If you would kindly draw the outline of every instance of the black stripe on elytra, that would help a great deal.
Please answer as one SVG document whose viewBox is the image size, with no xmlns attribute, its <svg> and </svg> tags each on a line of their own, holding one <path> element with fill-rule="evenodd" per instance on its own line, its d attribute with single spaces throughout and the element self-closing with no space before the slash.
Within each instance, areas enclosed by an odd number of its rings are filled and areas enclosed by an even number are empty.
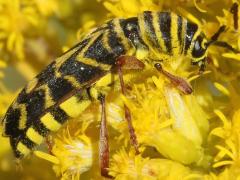
<svg viewBox="0 0 240 180">
<path fill-rule="evenodd" d="M 22 158 L 24 156 L 21 152 L 17 150 L 17 145 L 19 141 L 19 137 L 10 137 L 10 144 L 12 148 L 14 155 L 16 158 Z"/>
<path fill-rule="evenodd" d="M 160 29 L 164 43 L 166 47 L 168 53 L 171 54 L 172 52 L 171 35 L 171 16 L 170 12 L 160 12 L 158 15 Z"/>
<path fill-rule="evenodd" d="M 55 67 L 55 61 L 53 62 L 44 69 L 41 73 L 36 76 L 36 77 L 38 80 L 38 82 L 34 89 L 30 93 L 26 93 L 26 87 L 19 93 L 17 99 L 17 103 L 21 104 L 25 103 L 24 104 L 28 103 L 28 101 L 30 101 L 31 94 L 33 94 L 36 88 L 38 88 L 43 84 L 45 84 L 54 77 Z"/>
<path fill-rule="evenodd" d="M 121 39 L 114 30 L 114 28 L 113 28 L 109 31 L 108 36 L 108 43 L 111 48 L 113 53 L 114 53 L 116 57 L 121 55 L 125 53 L 126 51 L 124 46 L 121 42 Z"/>
<path fill-rule="evenodd" d="M 113 53 L 114 52 L 109 52 L 104 46 L 102 38 L 103 38 L 103 34 L 101 34 L 90 46 L 84 53 L 84 57 L 89 58 L 97 61 L 96 62 L 96 63 L 100 63 L 112 65 L 114 64 L 116 60 L 117 54 Z"/>
<path fill-rule="evenodd" d="M 45 126 L 40 120 L 39 117 L 32 126 L 33 126 L 33 129 L 37 131 L 41 136 L 46 137 L 50 132 L 51 131 L 47 128 Z"/>
<path fill-rule="evenodd" d="M 5 128 L 5 132 L 4 133 L 8 136 L 17 137 L 23 132 L 18 128 L 19 126 L 19 124 L 21 113 L 20 109 L 16 108 L 18 109 L 13 109 L 12 107 L 8 107 L 10 108 L 8 109 L 4 118 L 5 125 L 4 123 Z"/>
<path fill-rule="evenodd" d="M 186 30 L 185 39 L 185 43 L 184 54 L 187 54 L 187 50 L 189 49 L 194 35 L 198 28 L 199 27 L 195 24 L 189 21 L 187 21 Z"/>
<path fill-rule="evenodd" d="M 140 30 L 138 22 L 138 18 L 136 17 L 131 17 L 133 18 L 124 19 L 120 19 L 120 25 L 124 33 L 125 37 L 129 39 L 133 45 L 133 46 L 137 48 L 137 49 L 140 48 L 148 49 L 147 45 L 145 44 L 140 35 Z"/>
<path fill-rule="evenodd" d="M 41 90 L 33 91 L 32 93 L 28 94 L 28 99 L 25 104 L 26 104 L 27 118 L 27 126 L 28 128 L 30 124 L 35 124 L 35 120 L 44 112 L 45 108 L 45 93 L 43 89 L 39 89 Z"/>
<path fill-rule="evenodd" d="M 16 102 L 17 100 L 17 103 L 21 104 L 22 103 L 26 103 L 27 101 L 27 96 L 28 98 L 25 87 L 24 89 L 21 89 L 23 90 L 19 93 Z"/>
<path fill-rule="evenodd" d="M 27 137 L 26 136 L 22 136 L 20 139 L 20 143 L 21 141 L 28 149 L 32 150 L 37 144 L 36 144 Z"/>
<path fill-rule="evenodd" d="M 59 78 L 55 78 L 51 79 L 48 83 L 48 87 L 49 87 L 52 99 L 56 102 L 58 102 L 58 100 L 59 100 L 65 95 L 72 91 L 74 88 L 71 83 L 64 79 L 60 77 Z"/>
<path fill-rule="evenodd" d="M 95 79 L 93 78 L 101 77 L 104 72 L 104 71 L 97 67 L 94 67 L 90 65 L 85 64 L 82 62 L 76 60 L 76 56 L 72 56 L 72 57 L 63 63 L 59 70 L 60 73 L 61 71 L 62 76 L 70 75 L 71 76 L 75 77 L 79 83 L 85 83 L 89 81 Z"/>
<path fill-rule="evenodd" d="M 183 20 L 181 16 L 178 16 L 177 21 L 177 35 L 179 43 L 179 46 L 182 52 L 182 47 L 183 43 L 181 42 L 183 42 L 182 35 L 182 26 Z"/>
<path fill-rule="evenodd" d="M 54 60 L 52 63 L 47 66 L 44 70 L 39 73 L 36 77 L 38 80 L 38 84 L 42 84 L 45 83 L 54 76 L 55 71 L 56 67 L 55 69 L 56 62 Z"/>
<path fill-rule="evenodd" d="M 146 35 L 150 41 L 151 43 L 152 41 L 153 46 L 157 48 L 160 48 L 160 43 L 159 45 L 155 30 L 153 25 L 153 21 L 152 12 L 150 11 L 145 11 L 143 14 L 144 18 L 144 22 L 145 26 L 143 27 L 145 27 Z"/>
<path fill-rule="evenodd" d="M 44 70 L 39 73 L 36 77 L 38 80 L 38 84 L 37 84 L 35 89 L 43 84 L 45 84 L 49 81 L 53 81 L 55 79 L 56 61 L 53 61 L 52 63 L 47 66 Z M 28 94 L 26 93 L 26 89 L 24 88 L 19 94 L 17 98 L 17 102 L 20 104 L 21 103 L 27 103 L 29 100 L 29 94 L 31 94 L 33 91 L 32 92 Z M 88 44 L 89 40 L 90 39 L 86 39 L 81 42 L 77 44 L 72 48 L 66 52 L 63 54 L 65 54 L 71 50 L 77 47 L 78 47 L 78 49 L 75 54 L 77 54 Z"/>
<path fill-rule="evenodd" d="M 47 83 L 51 93 L 51 96 L 56 103 L 59 99 L 60 99 L 65 95 L 74 89 L 74 88 L 71 83 L 64 79 L 60 77 L 55 77 L 55 75 L 52 75 L 48 80 L 46 83 Z M 74 56 L 74 60 L 75 58 L 82 50 L 88 43 L 89 41 L 89 39 L 86 39 L 81 42 L 81 43 L 77 45 L 78 49 L 64 62 L 60 68 L 60 70 L 62 66 L 63 70 L 67 61 L 68 63 Z"/>
<path fill-rule="evenodd" d="M 53 107 L 50 111 L 50 112 L 53 116 L 55 120 L 61 124 L 63 124 L 69 117 L 64 110 L 63 110 L 59 107 Z"/>
<path fill-rule="evenodd" d="M 36 77 L 38 79 L 38 83 L 35 87 L 34 89 L 38 88 L 39 87 L 44 84 L 45 84 L 53 79 L 55 79 L 56 63 L 56 61 L 51 62 L 46 68 L 39 73 Z M 79 52 L 88 44 L 89 40 L 90 39 L 84 39 L 84 40 L 79 43 L 78 43 L 66 52 L 63 53 L 62 56 L 67 53 L 74 49 L 75 48 L 79 48 L 77 49 L 77 53 Z M 19 94 L 17 100 L 18 103 L 26 103 L 28 100 L 28 94 L 26 94 L 25 87 Z"/>
</svg>

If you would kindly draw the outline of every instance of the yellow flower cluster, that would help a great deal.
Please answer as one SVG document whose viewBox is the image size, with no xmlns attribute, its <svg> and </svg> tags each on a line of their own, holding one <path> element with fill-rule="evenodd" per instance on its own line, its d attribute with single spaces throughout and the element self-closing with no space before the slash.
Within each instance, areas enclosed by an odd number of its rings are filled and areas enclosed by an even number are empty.
<svg viewBox="0 0 240 180">
<path fill-rule="evenodd" d="M 170 180 L 174 179 L 195 180 L 199 179 L 210 180 L 240 179 L 240 61 L 240 54 L 234 53 L 220 47 L 210 46 L 208 55 L 209 61 L 207 71 L 202 75 L 197 75 L 197 70 L 191 67 L 190 62 L 182 57 L 165 64 L 166 68 L 190 82 L 194 91 L 192 95 L 182 95 L 166 78 L 153 68 L 148 66 L 141 72 L 131 72 L 124 74 L 124 80 L 128 87 L 127 96 L 119 95 L 120 89 L 118 75 L 113 75 L 116 82 L 106 97 L 106 109 L 109 134 L 110 158 L 109 174 L 119 180 L 153 180 L 157 179 Z M 145 10 L 156 11 L 172 11 L 198 24 L 208 38 L 215 33 L 220 25 L 227 25 L 227 31 L 220 36 L 221 41 L 226 41 L 236 49 L 240 50 L 240 30 L 234 28 L 233 14 L 229 11 L 233 3 L 240 3 L 236 0 L 171 0 L 167 1 L 161 0 L 91 0 L 90 2 L 81 0 L 65 0 L 61 1 L 51 0 L 18 0 L 8 1 L 0 0 L 0 115 L 3 116 L 6 109 L 14 97 L 20 85 L 9 85 L 8 80 L 20 74 L 23 80 L 28 80 L 54 57 L 88 33 L 88 30 L 109 19 L 117 17 L 132 17 Z M 34 179 L 44 171 L 48 173 L 47 179 L 58 177 L 62 179 L 103 179 L 100 175 L 98 151 L 99 135 L 99 123 L 101 115 L 99 102 L 94 102 L 78 118 L 70 120 L 61 130 L 52 136 L 53 147 L 50 153 L 39 151 L 34 152 L 35 156 L 31 159 L 24 160 L 23 171 L 14 174 Z M 124 117 L 124 103 L 129 108 L 132 116 L 133 124 L 140 146 L 140 154 L 136 155 L 130 143 L 128 127 Z M 0 178 L 10 176 L 14 168 L 6 159 L 11 152 L 7 144 L 0 152 Z M 140 51 L 136 56 L 142 56 Z M 5 143 L 6 139 L 0 139 Z M 41 169 L 40 173 L 35 169 Z M 240 10 L 237 15 L 240 17 Z"/>
</svg>

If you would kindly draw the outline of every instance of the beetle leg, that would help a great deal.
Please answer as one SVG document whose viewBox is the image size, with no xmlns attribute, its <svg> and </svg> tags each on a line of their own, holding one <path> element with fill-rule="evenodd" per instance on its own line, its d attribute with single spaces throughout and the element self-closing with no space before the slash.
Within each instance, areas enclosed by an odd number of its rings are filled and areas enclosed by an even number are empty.
<svg viewBox="0 0 240 180">
<path fill-rule="evenodd" d="M 108 174 L 109 162 L 109 149 L 108 138 L 108 134 L 106 118 L 105 98 L 105 96 L 101 94 L 100 94 L 98 98 L 101 104 L 101 114 L 100 131 L 100 136 L 99 149 L 99 153 L 100 165 L 101 175 L 105 177 L 112 177 Z"/>
<path fill-rule="evenodd" d="M 117 60 L 117 68 L 120 81 L 121 88 L 123 96 L 124 95 L 126 95 L 126 91 L 124 83 L 122 69 L 128 69 L 137 70 L 142 69 L 144 68 L 144 64 L 139 60 L 136 58 L 132 56 L 120 56 Z M 139 147 L 137 139 L 134 128 L 132 124 L 131 114 L 129 108 L 125 105 L 124 104 L 125 116 L 126 120 L 127 120 L 129 132 L 130 134 L 130 139 L 131 143 L 135 149 L 136 154 L 138 154 L 140 153 L 138 147 Z"/>
<path fill-rule="evenodd" d="M 232 51 L 234 53 L 240 53 L 240 51 L 237 49 L 233 47 L 229 44 L 227 42 L 221 41 L 216 41 L 213 45 L 220 47 L 226 48 L 228 50 Z"/>
<path fill-rule="evenodd" d="M 49 154 L 53 155 L 52 154 L 52 146 L 53 144 L 51 136 L 47 136 L 45 142 L 46 142 Z"/>
<path fill-rule="evenodd" d="M 136 57 L 132 56 L 123 55 L 119 57 L 118 56 L 116 63 L 117 67 L 117 69 L 120 65 L 122 69 L 129 70 L 142 70 L 144 67 L 145 66 L 144 63 L 137 59 Z"/>
<path fill-rule="evenodd" d="M 163 69 L 160 63 L 157 63 L 154 65 L 156 69 L 160 72 L 166 77 L 175 85 L 176 85 L 179 90 L 185 94 L 191 94 L 192 92 L 193 91 L 191 86 L 190 86 L 188 82 L 182 78 L 174 75 L 168 72 Z"/>
</svg>

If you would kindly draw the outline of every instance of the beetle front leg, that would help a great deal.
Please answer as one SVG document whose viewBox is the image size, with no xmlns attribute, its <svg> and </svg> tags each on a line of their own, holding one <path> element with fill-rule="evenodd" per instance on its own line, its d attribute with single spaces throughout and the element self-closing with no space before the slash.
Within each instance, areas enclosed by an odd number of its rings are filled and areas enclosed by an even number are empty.
<svg viewBox="0 0 240 180">
<path fill-rule="evenodd" d="M 193 92 L 192 88 L 188 82 L 182 78 L 174 75 L 168 72 L 163 69 L 160 63 L 157 63 L 154 65 L 156 69 L 160 72 L 172 82 L 179 90 L 185 94 L 191 94 Z"/>
</svg>

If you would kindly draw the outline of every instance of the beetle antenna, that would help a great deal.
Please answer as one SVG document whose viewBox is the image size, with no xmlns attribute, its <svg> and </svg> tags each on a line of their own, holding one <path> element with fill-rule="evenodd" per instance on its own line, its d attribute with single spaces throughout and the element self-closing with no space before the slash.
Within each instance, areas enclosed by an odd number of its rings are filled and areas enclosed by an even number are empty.
<svg viewBox="0 0 240 180">
<path fill-rule="evenodd" d="M 220 26 L 220 27 L 216 33 L 211 37 L 209 43 L 208 41 L 206 45 L 208 46 L 216 42 L 220 35 L 222 33 L 226 30 L 226 26 L 224 25 L 222 26 Z"/>
<path fill-rule="evenodd" d="M 206 46 L 213 45 L 225 48 L 235 53 L 240 53 L 240 51 L 234 48 L 229 44 L 226 42 L 222 41 L 218 41 L 218 39 L 221 33 L 222 33 L 226 30 L 226 26 L 224 25 L 222 26 L 220 26 L 220 27 L 216 33 L 212 36 L 209 42 L 208 41 L 206 45 L 208 45 Z"/>
<path fill-rule="evenodd" d="M 240 51 L 234 48 L 229 44 L 227 42 L 221 41 L 215 41 L 213 45 L 225 48 L 235 53 L 240 53 Z"/>
<path fill-rule="evenodd" d="M 238 17 L 239 19 L 238 14 L 238 3 L 237 2 L 233 3 L 233 4 L 230 10 L 230 11 L 233 15 L 234 28 L 237 32 L 238 28 Z"/>
</svg>

